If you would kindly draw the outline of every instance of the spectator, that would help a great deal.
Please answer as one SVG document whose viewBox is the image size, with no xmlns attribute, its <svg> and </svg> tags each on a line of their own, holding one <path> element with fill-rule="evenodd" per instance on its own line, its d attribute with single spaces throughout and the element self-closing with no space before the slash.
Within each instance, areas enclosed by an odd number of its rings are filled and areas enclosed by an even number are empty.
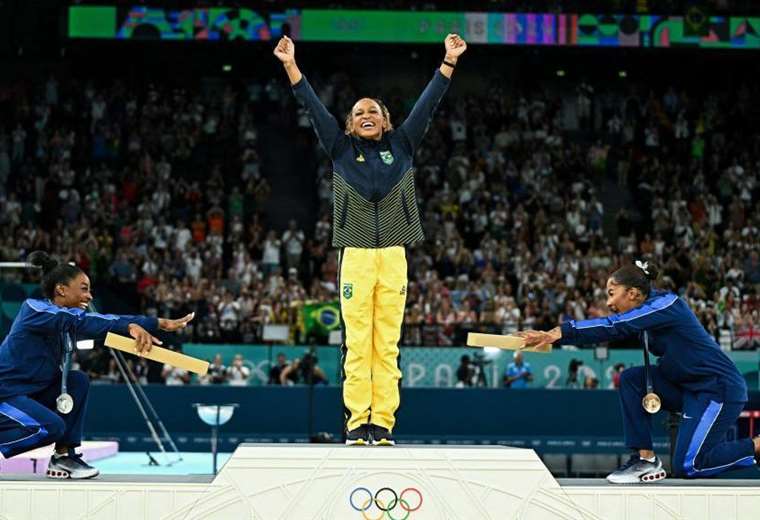
<svg viewBox="0 0 760 520">
<path fill-rule="evenodd" d="M 290 220 L 288 228 L 283 235 L 282 239 L 286 252 L 286 262 L 288 268 L 299 268 L 301 260 L 301 255 L 303 251 L 303 247 L 305 238 L 303 231 L 298 228 L 295 220 Z"/>
<path fill-rule="evenodd" d="M 268 385 L 279 385 L 283 384 L 281 380 L 281 375 L 283 371 L 289 364 L 287 359 L 284 353 L 278 353 L 276 358 L 276 362 L 270 369 L 269 374 Z"/>
<path fill-rule="evenodd" d="M 573 359 L 569 363 L 568 370 L 568 374 L 565 385 L 568 388 L 579 388 L 580 385 L 578 379 L 579 373 L 579 369 L 583 364 L 583 360 Z"/>
<path fill-rule="evenodd" d="M 523 389 L 528 388 L 529 383 L 533 381 L 533 377 L 530 364 L 523 361 L 523 354 L 519 351 L 515 351 L 513 355 L 513 362 L 509 363 L 504 374 L 503 382 L 505 387 L 515 389 Z"/>
<path fill-rule="evenodd" d="M 455 386 L 458 388 L 471 387 L 473 383 L 474 372 L 469 355 L 463 355 L 460 359 L 460 364 L 456 372 L 457 382 Z"/>
<path fill-rule="evenodd" d="M 200 380 L 201 384 L 212 384 L 217 385 L 225 383 L 227 378 L 226 368 L 223 363 L 221 354 L 217 353 L 209 367 L 207 374 Z"/>
<path fill-rule="evenodd" d="M 122 251 L 118 255 L 111 267 L 111 273 L 119 283 L 124 284 L 132 283 L 136 281 L 136 271 L 134 265 L 129 261 L 127 253 Z"/>
<path fill-rule="evenodd" d="M 233 362 L 227 369 L 227 379 L 230 386 L 246 386 L 249 384 L 250 374 L 250 369 L 243 364 L 243 358 L 241 354 L 236 354 L 234 357 Z"/>
<path fill-rule="evenodd" d="M 185 385 L 190 383 L 191 377 L 188 371 L 168 364 L 164 364 L 162 375 L 167 386 L 172 386 Z"/>
<path fill-rule="evenodd" d="M 227 291 L 222 295 L 222 300 L 218 305 L 217 309 L 219 317 L 220 328 L 222 331 L 225 342 L 233 342 L 237 339 L 239 322 L 241 313 L 241 306 L 239 302 L 234 299 L 231 292 Z"/>
<path fill-rule="evenodd" d="M 280 255 L 281 241 L 278 239 L 275 231 L 270 230 L 263 244 L 263 252 L 261 261 L 262 265 L 262 270 L 265 277 L 271 274 L 280 267 Z"/>
<path fill-rule="evenodd" d="M 612 385 L 614 389 L 620 389 L 620 378 L 622 373 L 626 367 L 624 363 L 616 363 L 613 367 L 612 381 Z"/>
<path fill-rule="evenodd" d="M 328 380 L 325 374 L 318 365 L 318 359 L 314 354 L 307 352 L 301 359 L 297 358 L 289 365 L 284 368 L 280 374 L 280 381 L 282 385 L 307 384 L 327 384 Z"/>
</svg>

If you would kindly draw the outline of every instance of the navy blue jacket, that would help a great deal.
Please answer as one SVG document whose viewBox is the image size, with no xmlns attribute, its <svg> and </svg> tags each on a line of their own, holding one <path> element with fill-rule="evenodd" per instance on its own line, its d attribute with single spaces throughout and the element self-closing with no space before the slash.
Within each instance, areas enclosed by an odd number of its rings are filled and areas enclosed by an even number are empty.
<svg viewBox="0 0 760 520">
<path fill-rule="evenodd" d="M 322 104 L 305 77 L 293 86 L 294 94 L 306 111 L 320 142 L 332 161 L 333 167 L 333 231 L 332 246 L 337 247 L 380 248 L 409 245 L 424 239 L 414 181 L 413 161 L 415 152 L 422 140 L 436 108 L 451 81 L 437 70 L 406 119 L 397 129 L 383 133 L 381 139 L 376 141 L 345 134 L 336 120 Z"/>
<path fill-rule="evenodd" d="M 89 313 L 77 308 L 67 308 L 56 305 L 49 300 L 28 299 L 23 302 L 7 336 L 0 346 L 0 400 L 15 396 L 32 394 L 42 390 L 59 378 L 65 334 L 76 339 L 103 339 L 109 331 L 124 335 L 128 335 L 128 325 L 134 323 L 154 334 L 158 328 L 158 319 L 142 316 L 124 316 Z"/>
<path fill-rule="evenodd" d="M 720 348 L 716 341 L 710 336 L 685 302 L 672 292 L 653 291 L 648 299 L 639 306 L 626 312 L 595 319 L 579 321 L 572 320 L 561 324 L 562 338 L 557 344 L 583 345 L 641 336 L 644 329 L 648 332 L 650 352 L 659 357 L 658 366 L 661 374 L 671 382 L 689 391 L 713 394 L 719 402 L 747 402 L 747 388 L 745 380 L 732 361 Z"/>
<path fill-rule="evenodd" d="M 384 132 L 380 141 L 369 140 L 345 134 L 334 117 L 323 105 L 304 76 L 292 88 L 297 99 L 305 109 L 322 146 L 332 161 L 334 170 L 338 174 L 365 199 L 375 202 L 383 198 L 399 181 L 404 174 L 411 169 L 415 151 L 419 146 L 425 134 L 434 112 L 451 81 L 437 70 L 404 122 L 396 130 Z M 388 161 L 383 161 L 381 153 L 387 154 Z"/>
</svg>

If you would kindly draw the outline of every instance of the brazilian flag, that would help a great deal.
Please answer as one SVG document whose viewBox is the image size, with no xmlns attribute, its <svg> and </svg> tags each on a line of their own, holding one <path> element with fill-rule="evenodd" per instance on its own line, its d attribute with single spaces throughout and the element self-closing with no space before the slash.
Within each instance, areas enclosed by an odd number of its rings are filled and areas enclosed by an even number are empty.
<svg viewBox="0 0 760 520">
<path fill-rule="evenodd" d="M 322 302 L 310 304 L 305 304 L 302 308 L 303 331 L 306 337 L 312 334 L 320 336 L 328 336 L 331 331 L 340 329 L 340 315 L 339 300 L 329 302 Z"/>
</svg>

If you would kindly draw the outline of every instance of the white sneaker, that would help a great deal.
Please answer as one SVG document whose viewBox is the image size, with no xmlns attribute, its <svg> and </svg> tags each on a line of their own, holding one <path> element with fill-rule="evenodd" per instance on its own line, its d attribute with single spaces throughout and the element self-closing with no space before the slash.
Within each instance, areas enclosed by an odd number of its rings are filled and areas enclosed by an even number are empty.
<svg viewBox="0 0 760 520">
<path fill-rule="evenodd" d="M 81 459 L 81 455 L 76 454 L 72 448 L 67 454 L 61 455 L 55 454 L 51 457 L 46 474 L 48 478 L 59 479 L 88 479 L 99 475 L 99 470 L 89 465 Z"/>
<path fill-rule="evenodd" d="M 661 480 L 666 477 L 666 473 L 663 468 L 661 460 L 656 456 L 654 463 L 641 459 L 638 454 L 633 454 L 628 461 L 617 470 L 606 477 L 607 481 L 614 484 L 628 484 L 649 483 Z"/>
</svg>

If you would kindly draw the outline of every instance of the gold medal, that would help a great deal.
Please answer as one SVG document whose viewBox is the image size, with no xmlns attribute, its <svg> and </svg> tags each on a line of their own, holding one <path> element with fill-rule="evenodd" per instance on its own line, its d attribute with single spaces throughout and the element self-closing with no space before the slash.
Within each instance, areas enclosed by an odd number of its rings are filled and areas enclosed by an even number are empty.
<svg viewBox="0 0 760 520">
<path fill-rule="evenodd" d="M 653 392 L 650 392 L 645 395 L 642 400 L 642 406 L 648 413 L 653 414 L 657 413 L 661 408 L 661 400 L 657 394 Z"/>
</svg>

